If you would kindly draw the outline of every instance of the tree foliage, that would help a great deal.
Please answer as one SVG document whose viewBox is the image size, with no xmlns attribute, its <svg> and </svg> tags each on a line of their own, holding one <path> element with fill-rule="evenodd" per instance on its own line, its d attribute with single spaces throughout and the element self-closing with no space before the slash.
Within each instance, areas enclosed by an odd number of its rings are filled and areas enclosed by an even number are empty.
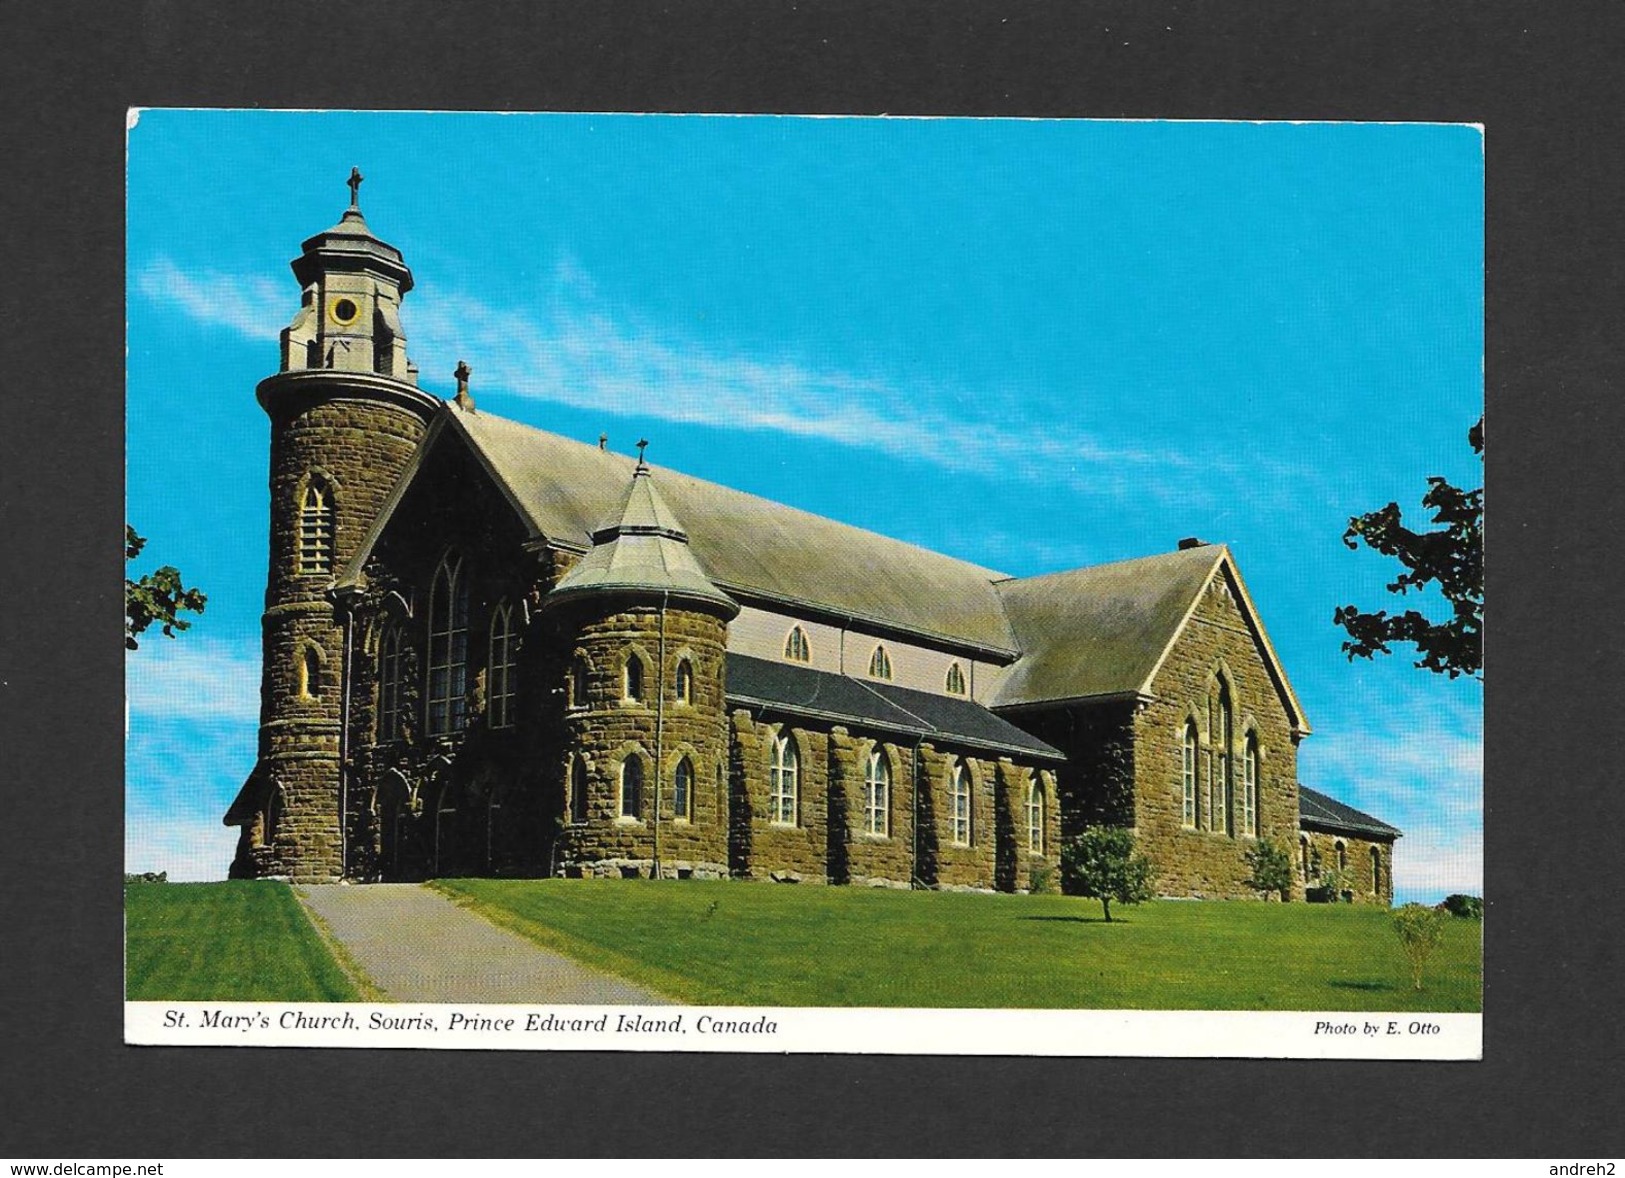
<svg viewBox="0 0 1625 1178">
<path fill-rule="evenodd" d="M 1349 604 L 1336 609 L 1333 620 L 1350 634 L 1342 647 L 1350 659 L 1391 653 L 1390 642 L 1414 643 L 1420 656 L 1416 666 L 1454 678 L 1462 674 L 1477 677 L 1481 675 L 1483 602 L 1482 489 L 1460 490 L 1442 477 L 1433 476 L 1421 505 L 1432 514 L 1433 529 L 1418 532 L 1406 526 L 1398 503 L 1390 503 L 1380 510 L 1351 518 L 1342 540 L 1352 550 L 1362 544 L 1399 561 L 1405 569 L 1386 589 L 1401 596 L 1434 585 L 1452 609 L 1449 619 L 1437 622 L 1414 608 L 1393 615 L 1384 610 L 1366 613 Z M 1468 441 L 1482 459 L 1484 442 L 1482 417 L 1468 432 Z"/>
<path fill-rule="evenodd" d="M 1141 903 L 1152 898 L 1151 879 L 1153 868 L 1146 858 L 1135 853 L 1135 838 L 1126 828 L 1107 826 L 1090 826 L 1063 847 L 1061 860 L 1069 890 L 1076 894 L 1101 899 L 1105 921 L 1111 922 L 1110 904 L 1113 900 L 1126 905 Z"/>
<path fill-rule="evenodd" d="M 207 598 L 200 590 L 185 587 L 179 571 L 171 566 L 164 566 L 135 580 L 126 578 L 126 648 L 131 651 L 139 648 L 138 636 L 157 623 L 165 636 L 173 638 L 178 632 L 188 629 L 192 623 L 178 616 L 183 612 L 203 613 Z M 134 560 L 140 555 L 147 541 L 126 524 L 126 560 Z"/>
<path fill-rule="evenodd" d="M 1243 858 L 1251 870 L 1251 877 L 1247 882 L 1250 887 L 1264 894 L 1266 899 L 1272 894 L 1279 894 L 1284 901 L 1290 894 L 1293 882 L 1293 864 L 1289 852 L 1274 841 L 1266 839 L 1259 842 L 1245 853 Z"/>
<path fill-rule="evenodd" d="M 1411 967 L 1414 988 L 1421 991 L 1423 970 L 1426 962 L 1443 938 L 1446 917 L 1443 911 L 1416 903 L 1409 903 L 1394 911 L 1393 923 L 1404 953 Z"/>
</svg>

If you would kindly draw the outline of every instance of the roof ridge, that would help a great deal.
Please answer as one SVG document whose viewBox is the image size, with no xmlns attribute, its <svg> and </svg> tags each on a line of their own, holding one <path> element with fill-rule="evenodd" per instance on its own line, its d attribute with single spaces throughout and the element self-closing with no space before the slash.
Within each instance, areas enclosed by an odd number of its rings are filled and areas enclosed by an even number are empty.
<svg viewBox="0 0 1625 1178">
<path fill-rule="evenodd" d="M 1150 562 L 1189 559 L 1195 564 L 1197 558 L 1186 556 L 1190 552 L 1206 552 L 1214 561 L 1229 551 L 1226 543 L 1219 542 L 1166 552 L 1155 553 L 1040 573 L 1022 577 L 1005 577 L 993 583 L 1000 588 L 1015 584 L 1025 584 L 1050 579 Z"/>
<path fill-rule="evenodd" d="M 907 540 L 777 500 L 724 483 L 687 473 L 672 467 L 649 464 L 651 469 L 659 471 L 665 478 L 685 481 L 723 489 L 734 495 L 763 504 L 777 511 L 792 513 L 849 530 L 946 561 L 987 576 L 990 583 L 1014 579 L 1002 571 Z M 483 423 L 496 422 L 550 438 L 584 451 L 601 453 L 614 460 L 636 466 L 637 458 L 608 450 L 532 424 L 482 410 L 469 416 Z"/>
</svg>

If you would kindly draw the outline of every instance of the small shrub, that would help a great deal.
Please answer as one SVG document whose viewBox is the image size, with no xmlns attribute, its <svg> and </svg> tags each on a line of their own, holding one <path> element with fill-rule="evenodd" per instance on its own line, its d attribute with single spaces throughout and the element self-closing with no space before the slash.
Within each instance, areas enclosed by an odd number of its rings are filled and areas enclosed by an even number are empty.
<svg viewBox="0 0 1625 1178">
<path fill-rule="evenodd" d="M 158 873 L 148 872 L 136 874 L 127 872 L 124 877 L 126 883 L 167 883 L 167 871 L 157 872 Z"/>
<path fill-rule="evenodd" d="M 1438 907 L 1454 917 L 1476 920 L 1482 920 L 1484 914 L 1482 897 L 1464 894 L 1451 894 L 1444 899 Z"/>
<path fill-rule="evenodd" d="M 1327 902 L 1352 901 L 1355 879 L 1352 870 L 1333 867 L 1322 872 L 1319 879 L 1319 885 Z"/>
<path fill-rule="evenodd" d="M 1278 894 L 1284 903 L 1290 898 L 1294 872 L 1291 856 L 1286 850 L 1271 840 L 1262 840 L 1244 854 L 1243 858 L 1251 870 L 1251 877 L 1247 882 L 1248 886 L 1262 893 L 1266 899 L 1272 894 Z"/>
<path fill-rule="evenodd" d="M 1086 829 L 1063 847 L 1061 861 L 1069 891 L 1076 894 L 1101 899 L 1105 921 L 1111 922 L 1110 903 L 1114 900 L 1123 904 L 1137 904 L 1153 898 L 1150 883 L 1153 868 L 1148 859 L 1135 853 L 1134 835 L 1125 828 L 1096 826 Z"/>
<path fill-rule="evenodd" d="M 1443 938 L 1445 915 L 1442 910 L 1415 903 L 1408 903 L 1395 911 L 1393 915 L 1394 927 L 1411 968 L 1414 988 L 1419 991 L 1423 988 L 1422 981 L 1423 969 L 1426 962 Z"/>
<path fill-rule="evenodd" d="M 1029 871 L 1028 890 L 1030 894 L 1047 894 L 1056 891 L 1055 878 L 1055 869 L 1050 863 L 1036 861 L 1029 864 Z"/>
</svg>

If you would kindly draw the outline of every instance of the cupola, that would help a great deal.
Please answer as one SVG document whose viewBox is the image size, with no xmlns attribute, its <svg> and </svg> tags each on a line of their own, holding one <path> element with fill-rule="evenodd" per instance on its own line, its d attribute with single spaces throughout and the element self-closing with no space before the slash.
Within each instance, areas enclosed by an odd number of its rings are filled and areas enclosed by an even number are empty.
<svg viewBox="0 0 1625 1178">
<path fill-rule="evenodd" d="M 350 204 L 336 224 L 302 242 L 302 254 L 290 264 L 302 289 L 301 310 L 282 334 L 282 371 L 321 369 L 373 373 L 416 384 L 417 370 L 407 358 L 399 314 L 401 299 L 413 287 L 413 278 L 399 250 L 372 234 L 359 207 L 359 189 L 364 177 L 354 168 L 347 183 L 351 191 Z"/>
</svg>

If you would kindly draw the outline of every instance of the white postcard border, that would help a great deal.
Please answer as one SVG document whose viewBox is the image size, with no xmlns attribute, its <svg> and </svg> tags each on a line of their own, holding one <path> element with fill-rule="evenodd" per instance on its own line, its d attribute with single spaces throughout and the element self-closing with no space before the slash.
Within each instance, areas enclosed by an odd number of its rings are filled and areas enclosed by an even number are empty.
<svg viewBox="0 0 1625 1178">
<path fill-rule="evenodd" d="M 1481 1013 L 1158 1011 L 835 1008 L 658 1007 L 464 1004 L 185 1002 L 142 1001 L 125 1003 L 125 1042 L 134 1045 L 534 1050 L 1044 1056 L 1122 1056 L 1422 1060 L 1475 1060 L 1483 1058 Z"/>
</svg>

